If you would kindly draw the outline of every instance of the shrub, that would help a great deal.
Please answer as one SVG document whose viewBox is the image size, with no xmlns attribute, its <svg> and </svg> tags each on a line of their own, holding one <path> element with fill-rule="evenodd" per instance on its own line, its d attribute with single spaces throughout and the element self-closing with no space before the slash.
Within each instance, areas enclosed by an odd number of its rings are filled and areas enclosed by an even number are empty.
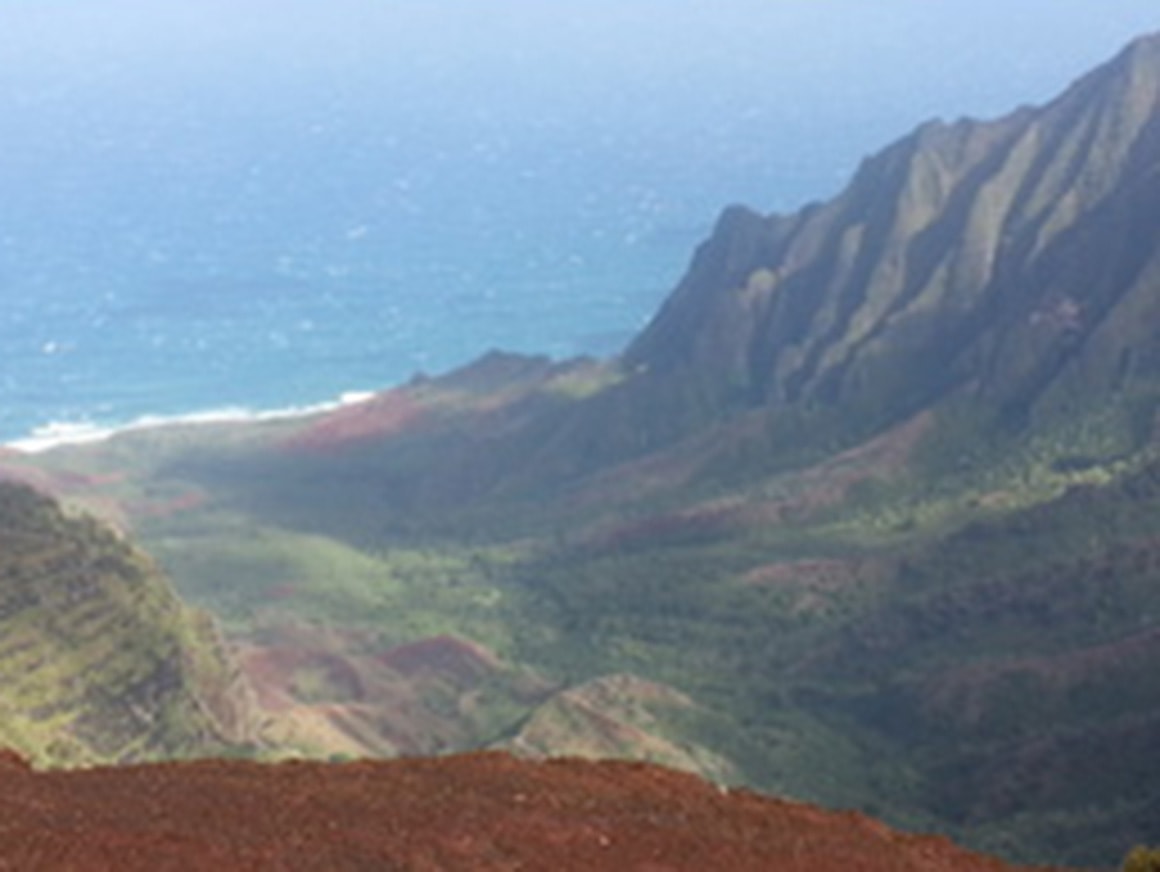
<svg viewBox="0 0 1160 872">
<path fill-rule="evenodd" d="M 1127 856 L 1123 865 L 1123 872 L 1160 872 L 1160 849 L 1137 846 Z"/>
</svg>

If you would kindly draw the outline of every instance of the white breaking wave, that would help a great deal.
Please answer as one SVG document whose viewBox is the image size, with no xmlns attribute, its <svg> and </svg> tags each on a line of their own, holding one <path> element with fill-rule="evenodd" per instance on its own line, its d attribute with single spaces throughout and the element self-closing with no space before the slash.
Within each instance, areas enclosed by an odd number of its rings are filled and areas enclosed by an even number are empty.
<svg viewBox="0 0 1160 872">
<path fill-rule="evenodd" d="M 28 454 L 42 453 L 59 447 L 98 443 L 124 433 L 167 427 L 273 421 L 306 417 L 369 401 L 377 395 L 372 391 L 348 391 L 335 400 L 309 405 L 259 411 L 237 406 L 173 416 L 147 415 L 126 424 L 112 426 L 102 425 L 87 421 L 53 422 L 34 429 L 29 436 L 9 442 L 4 447 Z"/>
</svg>

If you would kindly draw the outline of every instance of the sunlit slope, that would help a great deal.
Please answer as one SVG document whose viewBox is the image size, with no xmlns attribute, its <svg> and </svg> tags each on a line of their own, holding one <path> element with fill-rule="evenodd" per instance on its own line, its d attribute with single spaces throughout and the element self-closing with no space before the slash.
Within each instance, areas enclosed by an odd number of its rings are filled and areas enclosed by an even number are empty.
<svg viewBox="0 0 1160 872">
<path fill-rule="evenodd" d="M 19 486 L 0 484 L 0 744 L 18 749 L 42 764 L 68 764 L 134 760 L 215 752 L 248 740 L 254 715 L 245 686 L 208 617 L 185 607 L 150 561 L 108 528 L 89 518 L 67 516 L 48 499 Z"/>
</svg>

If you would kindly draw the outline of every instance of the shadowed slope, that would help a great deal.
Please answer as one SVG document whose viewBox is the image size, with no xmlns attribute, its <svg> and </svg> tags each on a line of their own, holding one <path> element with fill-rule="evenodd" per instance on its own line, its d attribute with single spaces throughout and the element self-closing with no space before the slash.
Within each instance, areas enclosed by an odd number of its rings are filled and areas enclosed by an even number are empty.
<svg viewBox="0 0 1160 872">
<path fill-rule="evenodd" d="M 1160 266 L 1160 37 L 1143 38 L 1042 109 L 1024 109 L 995 122 L 931 123 L 866 161 L 840 197 L 789 216 L 760 216 L 738 206 L 726 212 L 680 286 L 626 354 L 627 364 L 658 376 L 714 384 L 723 401 L 765 404 L 785 415 L 833 406 L 864 436 L 965 386 L 1006 416 L 1022 421 L 1050 405 L 1089 405 L 1102 392 L 1121 391 L 1135 380 L 1156 380 L 1159 346 L 1155 329 Z"/>
</svg>

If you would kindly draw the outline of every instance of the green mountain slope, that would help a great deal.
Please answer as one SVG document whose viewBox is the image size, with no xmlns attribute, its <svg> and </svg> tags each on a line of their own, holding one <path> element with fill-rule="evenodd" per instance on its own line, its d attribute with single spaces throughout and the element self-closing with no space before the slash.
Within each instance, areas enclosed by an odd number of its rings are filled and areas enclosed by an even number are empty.
<svg viewBox="0 0 1160 872">
<path fill-rule="evenodd" d="M 254 712 L 247 689 L 208 616 L 186 608 L 151 563 L 116 534 L 89 518 L 65 516 L 53 502 L 23 487 L 0 483 L 0 745 L 20 750 L 42 764 L 69 764 L 136 760 L 217 752 L 252 740 Z"/>
</svg>

